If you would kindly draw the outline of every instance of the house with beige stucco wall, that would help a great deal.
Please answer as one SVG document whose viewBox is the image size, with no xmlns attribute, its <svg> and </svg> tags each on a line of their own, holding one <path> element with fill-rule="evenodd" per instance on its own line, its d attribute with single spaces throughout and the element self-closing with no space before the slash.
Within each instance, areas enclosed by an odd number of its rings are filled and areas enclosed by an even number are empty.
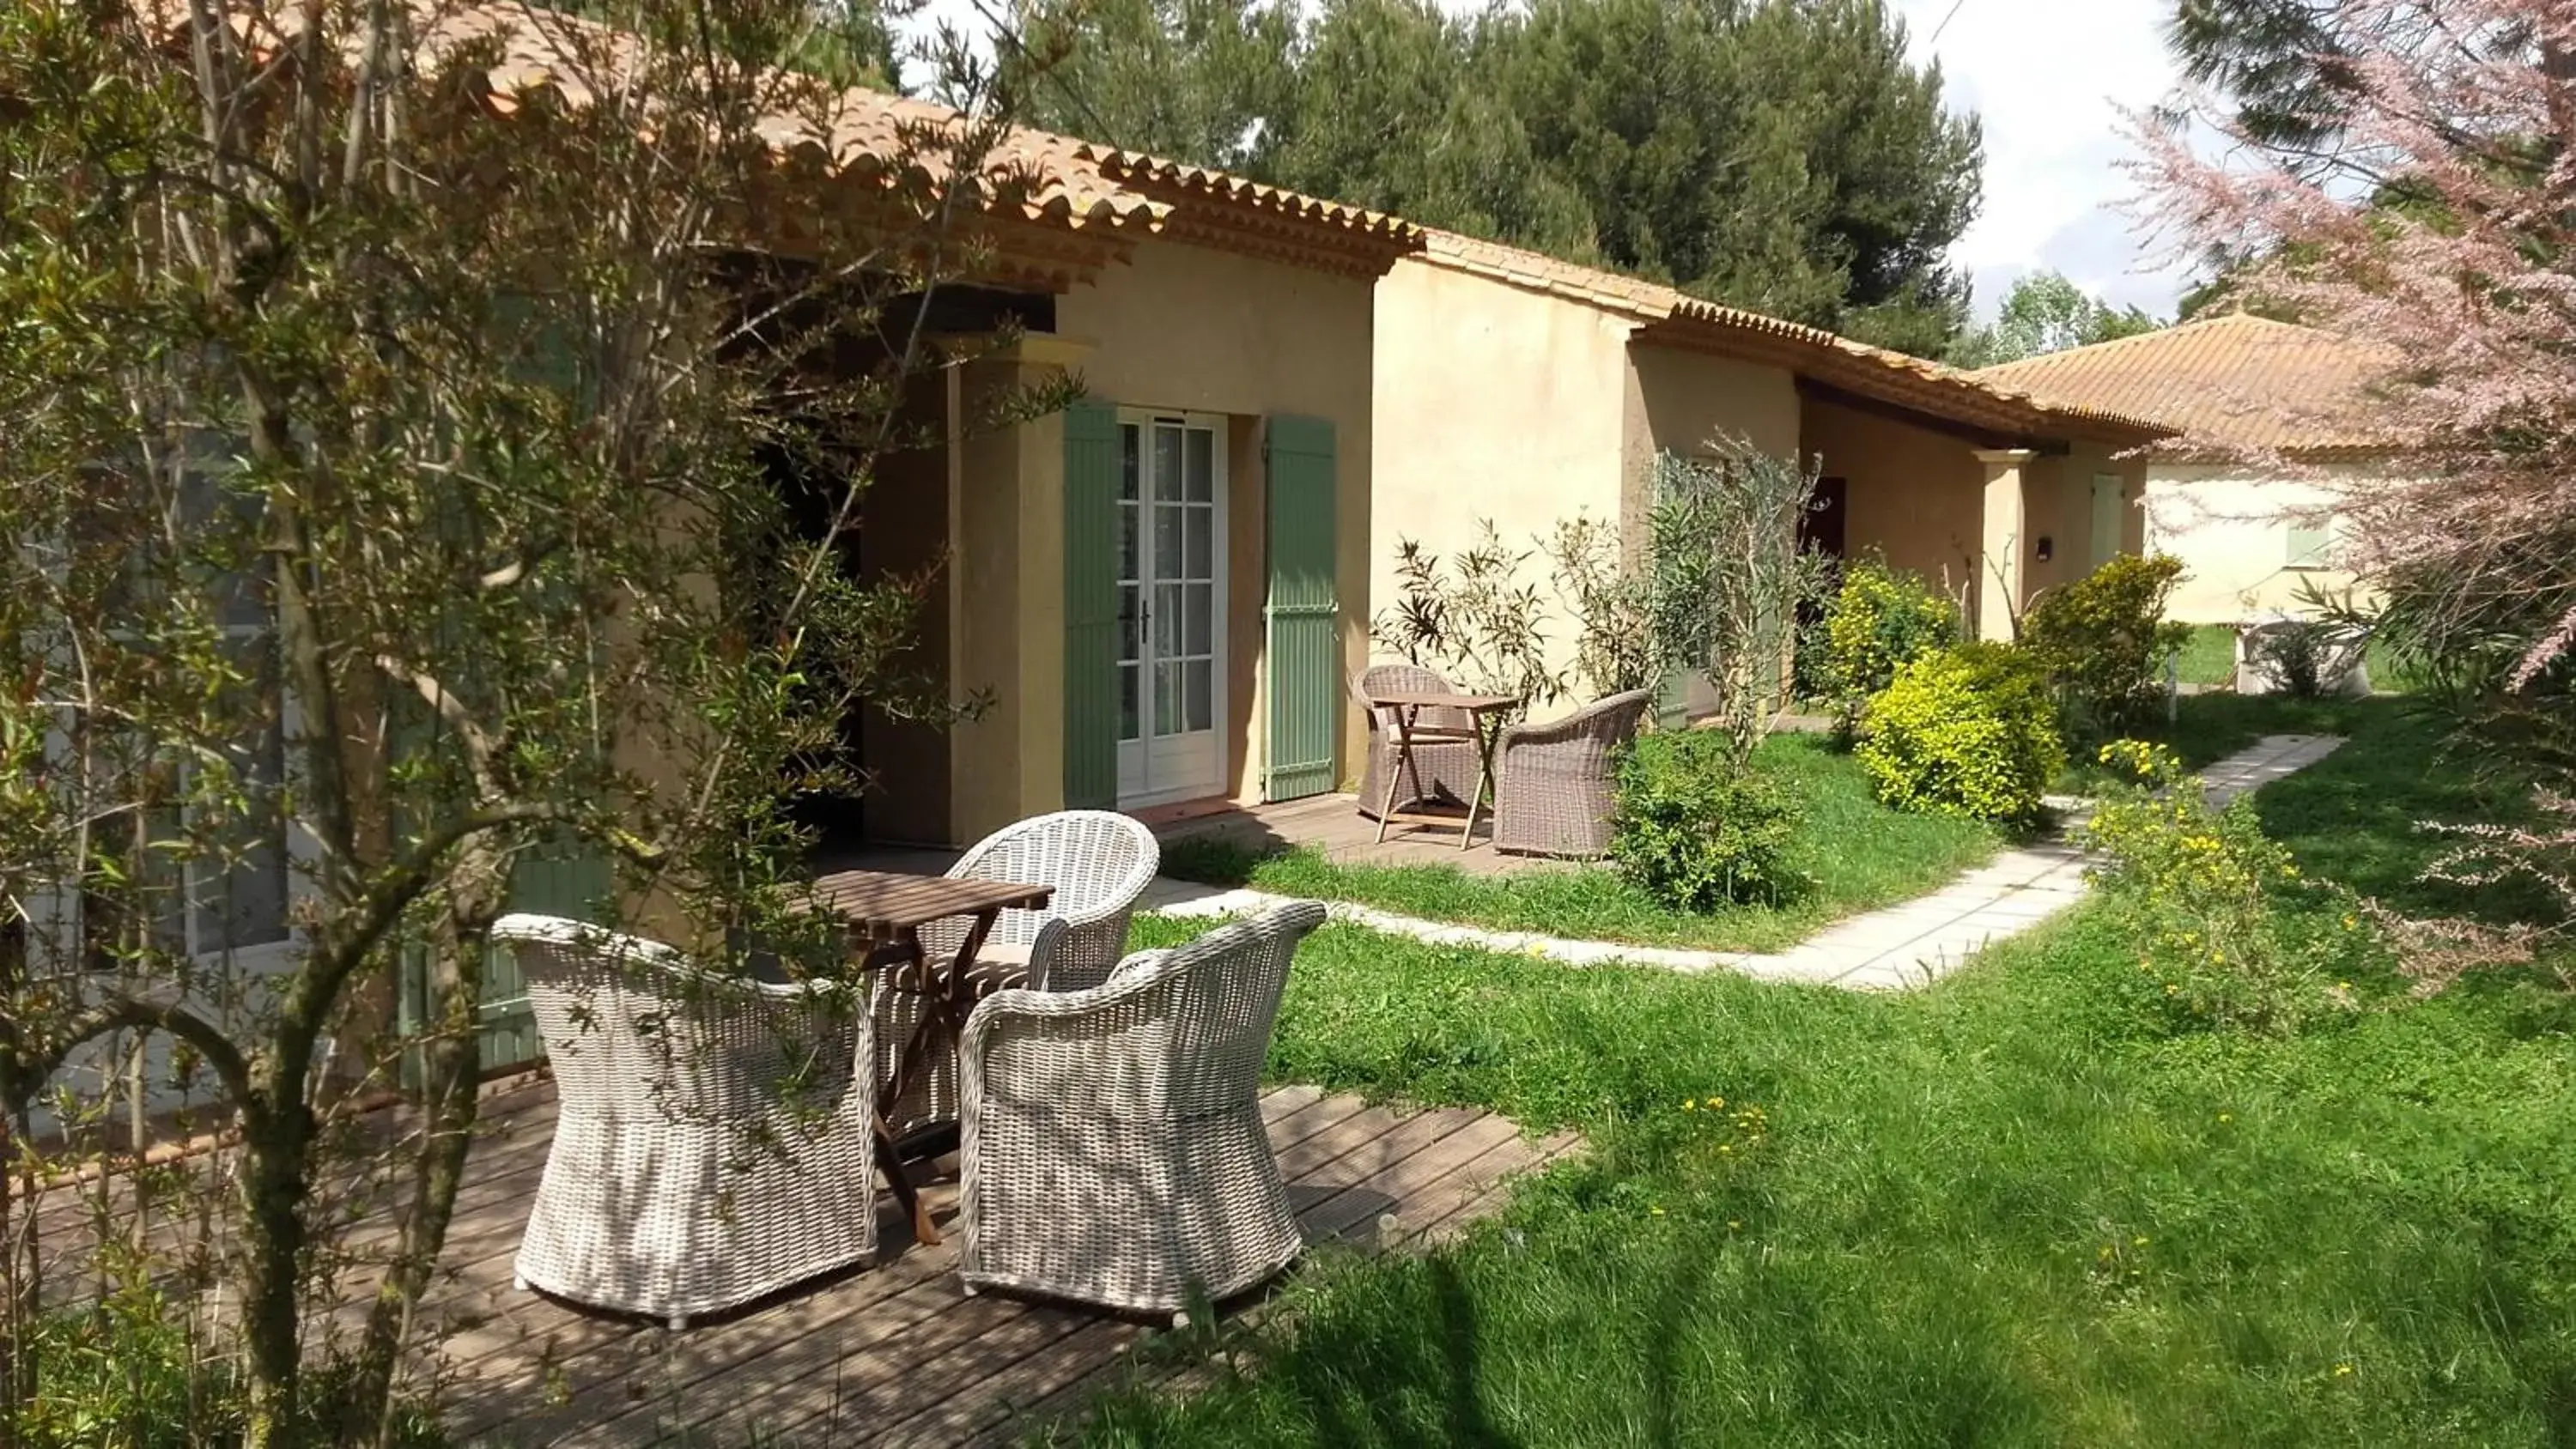
<svg viewBox="0 0 2576 1449">
<path fill-rule="evenodd" d="M 1706 302 L 1666 287 L 1447 232 L 1425 231 L 1420 249 L 1397 260 L 1376 288 L 1369 594 L 1393 598 L 1399 547 L 1409 541 L 1440 554 L 1471 545 L 1487 521 L 1507 540 L 1526 545 L 1578 511 L 1615 524 L 1630 543 L 1642 538 L 1654 455 L 1702 451 L 1719 434 L 1814 464 L 1823 478 L 1812 540 L 1834 555 L 1874 554 L 1926 577 L 1960 599 L 1982 635 L 2007 638 L 2029 597 L 2144 543 L 2143 466 L 2131 453 L 2166 430 L 2114 410 L 2045 403 L 1990 380 L 1807 327 Z M 1560 613 L 1546 621 L 1552 645 L 1570 655 L 1576 625 Z"/>
<path fill-rule="evenodd" d="M 2297 609 L 2310 592 L 2342 593 L 2355 582 L 2339 558 L 2337 500 L 2383 475 L 2395 450 L 2369 424 L 2368 387 L 2395 370 L 2398 360 L 2383 350 L 2323 331 L 2243 314 L 2224 314 L 2125 339 L 2057 352 L 1983 370 L 1977 377 L 2065 405 L 2115 410 L 2153 419 L 2174 434 L 2145 453 L 2147 545 L 2181 559 L 2188 571 L 2169 608 L 2174 618 L 2197 623 L 2232 623 L 2268 611 Z"/>
<path fill-rule="evenodd" d="M 1021 131 L 1008 144 L 1014 161 L 1040 169 L 1063 204 L 993 233 L 988 276 L 943 295 L 944 324 L 958 336 L 1014 328 L 1011 347 L 947 369 L 911 402 L 912 418 L 946 441 L 888 459 L 862 507 L 858 565 L 863 576 L 937 576 L 921 620 L 918 663 L 956 697 L 990 700 L 977 718 L 945 728 L 863 711 L 851 742 L 877 787 L 832 826 L 869 841 L 957 845 L 1025 816 L 1076 806 L 1140 811 L 1209 799 L 1283 799 L 1335 789 L 1351 774 L 1363 722 L 1346 717 L 1341 682 L 1367 655 L 1366 551 L 1371 525 L 1373 284 L 1418 243 L 1418 230 L 1397 219 L 1069 138 Z M 1085 397 L 1066 411 L 998 430 L 977 428 L 987 396 L 1069 375 Z"/>
</svg>

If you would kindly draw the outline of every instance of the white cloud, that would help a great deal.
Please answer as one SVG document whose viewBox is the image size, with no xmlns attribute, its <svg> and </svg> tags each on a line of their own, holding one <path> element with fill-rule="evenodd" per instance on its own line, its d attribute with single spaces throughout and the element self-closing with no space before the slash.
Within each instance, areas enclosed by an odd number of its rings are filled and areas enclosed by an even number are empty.
<svg viewBox="0 0 2576 1449">
<path fill-rule="evenodd" d="M 2152 106 L 2172 92 L 2179 74 L 2160 30 L 2169 0 L 1892 0 L 1908 26 L 1915 58 L 1939 60 L 1951 105 L 1981 115 L 1985 139 L 1984 208 L 1953 249 L 1954 259 L 1976 279 L 1980 311 L 1991 313 L 2015 277 L 2041 268 L 2061 271 L 2090 292 L 2168 316 L 2187 281 L 2179 268 L 2145 270 L 2146 247 L 2117 207 L 2135 188 L 2119 164 L 2130 148 L 2122 134 L 2121 110 Z"/>
<path fill-rule="evenodd" d="M 2169 316 L 2187 281 L 2180 267 L 2146 268 L 2147 249 L 2117 207 L 2135 188 L 2118 163 L 2127 152 L 2120 112 L 2156 104 L 2173 90 L 2178 74 L 2160 30 L 2172 0 L 1890 0 L 1908 26 L 1914 57 L 1939 60 L 1951 108 L 1981 115 L 1985 139 L 1984 204 L 1977 220 L 1953 247 L 1953 260 L 1974 279 L 1979 311 L 1990 316 L 2015 278 L 2040 269 L 2058 270 L 2095 295 Z M 941 18 L 972 34 L 987 29 L 972 0 L 930 0 L 906 28 L 921 30 Z M 1453 12 L 1479 9 L 1484 0 L 1438 0 Z"/>
</svg>

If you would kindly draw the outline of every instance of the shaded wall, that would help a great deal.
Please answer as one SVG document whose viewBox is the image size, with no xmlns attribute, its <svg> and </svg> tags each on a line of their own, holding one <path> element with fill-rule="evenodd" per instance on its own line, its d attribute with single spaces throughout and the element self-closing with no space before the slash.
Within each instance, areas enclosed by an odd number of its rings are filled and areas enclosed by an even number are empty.
<svg viewBox="0 0 2576 1449">
<path fill-rule="evenodd" d="M 949 452 L 945 443 L 881 457 L 876 478 L 862 500 L 857 546 L 860 576 L 870 584 L 931 576 L 922 600 L 915 637 L 896 670 L 931 680 L 944 689 L 949 682 L 950 602 L 948 546 Z M 863 808 L 866 833 L 878 841 L 944 843 L 951 811 L 951 743 L 948 731 L 930 724 L 903 720 L 874 707 L 860 713 L 860 754 L 872 781 Z M 946 417 L 948 380 L 944 371 L 919 380 L 907 402 L 907 421 L 933 424 Z"/>
<path fill-rule="evenodd" d="M 2092 545 L 2095 478 L 2118 478 L 2122 495 L 2119 551 L 2133 555 L 2142 552 L 2145 544 L 2144 467 L 2139 460 L 2121 458 L 2105 445 L 2078 441 L 2064 453 L 2035 457 L 2025 470 L 2024 604 L 2043 590 L 2083 578 L 2106 560 L 2094 556 Z M 2047 539 L 2050 557 L 2040 560 L 2037 549 Z"/>
<path fill-rule="evenodd" d="M 1847 479 L 1846 556 L 1882 556 L 1891 567 L 1915 572 L 1953 598 L 1973 597 L 1982 532 L 1984 472 L 1971 441 L 1892 418 L 1810 398 L 1804 406 L 1800 445 L 1808 456 L 1819 460 L 1823 475 Z"/>
</svg>

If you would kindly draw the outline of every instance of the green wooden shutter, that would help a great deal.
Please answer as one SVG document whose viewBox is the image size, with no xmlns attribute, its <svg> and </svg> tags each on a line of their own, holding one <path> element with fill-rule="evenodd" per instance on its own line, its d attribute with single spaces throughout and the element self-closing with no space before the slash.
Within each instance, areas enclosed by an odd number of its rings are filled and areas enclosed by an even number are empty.
<svg viewBox="0 0 2576 1449">
<path fill-rule="evenodd" d="M 1279 415 L 1268 420 L 1265 461 L 1268 524 L 1267 661 L 1268 732 L 1263 779 L 1266 800 L 1294 799 L 1329 792 L 1338 785 L 1335 744 L 1342 711 L 1341 648 L 1335 566 L 1337 473 L 1333 424 L 1327 420 Z"/>
<path fill-rule="evenodd" d="M 1064 685 L 1064 801 L 1069 808 L 1115 808 L 1118 788 L 1119 508 L 1120 465 L 1119 428 L 1114 407 L 1084 401 L 1064 413 L 1064 576 L 1065 598 Z"/>
<path fill-rule="evenodd" d="M 508 905 L 510 911 L 546 914 L 587 921 L 601 920 L 615 888 L 612 868 L 606 858 L 585 849 L 565 846 L 522 855 L 513 866 Z M 488 1073 L 540 1060 L 544 1050 L 515 954 L 504 946 L 489 948 L 478 1012 L 481 1066 Z M 399 1023 L 405 1034 L 419 1029 L 427 1017 L 427 948 L 415 942 L 404 949 Z"/>
</svg>

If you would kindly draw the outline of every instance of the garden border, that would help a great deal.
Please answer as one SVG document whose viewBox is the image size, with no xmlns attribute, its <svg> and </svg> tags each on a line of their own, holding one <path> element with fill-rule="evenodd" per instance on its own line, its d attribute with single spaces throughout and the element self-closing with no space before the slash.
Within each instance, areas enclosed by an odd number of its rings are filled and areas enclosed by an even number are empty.
<svg viewBox="0 0 2576 1449">
<path fill-rule="evenodd" d="M 1860 990 L 1906 989 L 1936 982 L 1992 943 L 2019 934 L 2078 902 L 2088 890 L 2084 852 L 2062 836 L 2007 852 L 1922 897 L 1842 921 L 1784 953 L 1765 954 L 1654 947 L 1485 929 L 1412 917 L 1349 902 L 1326 902 L 1330 918 L 1418 941 L 1588 965 L 1618 962 L 1689 972 L 1730 970 L 1765 980 L 1797 981 Z M 2345 742 L 2340 735 L 2267 735 L 2253 746 L 2214 763 L 2201 772 L 2209 802 L 2217 806 L 2322 760 Z M 1163 878 L 1156 881 L 1140 906 L 1158 915 L 1187 918 L 1248 914 L 1291 899 L 1250 888 L 1218 889 Z"/>
</svg>

